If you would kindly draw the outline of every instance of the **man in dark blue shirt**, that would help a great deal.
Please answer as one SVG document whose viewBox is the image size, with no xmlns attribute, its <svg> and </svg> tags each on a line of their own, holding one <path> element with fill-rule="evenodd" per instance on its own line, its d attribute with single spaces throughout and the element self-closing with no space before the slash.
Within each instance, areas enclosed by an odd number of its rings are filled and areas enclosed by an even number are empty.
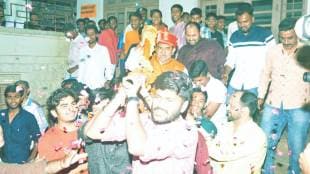
<svg viewBox="0 0 310 174">
<path fill-rule="evenodd" d="M 40 135 L 39 127 L 35 118 L 32 114 L 21 108 L 22 103 L 23 89 L 15 85 L 10 85 L 6 87 L 5 94 L 4 92 L 7 109 L 0 111 L 0 125 L 2 126 L 3 130 L 4 139 L 5 143 L 2 149 L 1 157 L 2 161 L 9 163 L 26 163 L 31 155 L 31 144 L 34 143 L 33 150 L 36 150 L 36 143 Z"/>
</svg>

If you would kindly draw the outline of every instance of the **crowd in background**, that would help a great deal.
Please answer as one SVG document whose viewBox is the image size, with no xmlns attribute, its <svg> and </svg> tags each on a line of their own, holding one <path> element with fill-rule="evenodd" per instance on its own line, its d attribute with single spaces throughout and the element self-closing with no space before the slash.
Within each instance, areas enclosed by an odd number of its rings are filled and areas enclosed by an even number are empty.
<svg viewBox="0 0 310 174">
<path fill-rule="evenodd" d="M 97 22 L 90 19 L 78 19 L 75 24 L 65 24 L 64 35 L 70 43 L 68 65 L 64 79 L 59 88 L 50 94 L 46 106 L 46 112 L 31 97 L 30 85 L 27 81 L 19 80 L 5 89 L 5 98 L 7 109 L 1 110 L 0 133 L 1 156 L 0 172 L 9 173 L 19 172 L 24 173 L 104 173 L 135 173 L 139 174 L 158 173 L 176 174 L 181 173 L 214 174 L 243 174 L 274 173 L 276 169 L 274 163 L 277 152 L 277 146 L 285 129 L 288 130 L 289 165 L 288 174 L 310 173 L 310 147 L 308 143 L 310 119 L 309 109 L 310 95 L 310 84 L 302 79 L 303 74 L 309 70 L 298 63 L 297 56 L 303 58 L 309 48 L 300 42 L 295 32 L 296 19 L 286 18 L 278 25 L 280 42 L 276 43 L 272 31 L 254 24 L 255 11 L 250 3 L 241 3 L 235 11 L 236 20 L 226 28 L 224 16 L 207 12 L 205 19 L 200 8 L 193 8 L 189 13 L 183 12 L 183 7 L 179 4 L 174 4 L 171 8 L 171 18 L 174 24 L 170 29 L 162 20 L 162 14 L 159 9 L 150 10 L 150 19 L 146 8 L 139 8 L 128 16 L 130 23 L 121 33 L 117 33 L 117 17 L 110 16 Z M 40 29 L 35 15 L 31 15 L 30 21 L 26 26 L 32 29 Z"/>
</svg>

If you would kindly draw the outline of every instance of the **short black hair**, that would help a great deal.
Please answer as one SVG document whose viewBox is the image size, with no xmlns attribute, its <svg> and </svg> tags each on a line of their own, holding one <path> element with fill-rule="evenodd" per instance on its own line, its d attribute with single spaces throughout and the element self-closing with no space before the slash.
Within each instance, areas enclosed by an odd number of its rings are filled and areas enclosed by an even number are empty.
<svg viewBox="0 0 310 174">
<path fill-rule="evenodd" d="M 94 99 L 93 103 L 96 103 L 98 99 L 101 101 L 105 99 L 109 99 L 111 100 L 115 94 L 115 93 L 112 88 L 99 88 L 92 90 L 92 95 L 94 96 L 93 99 Z"/>
<path fill-rule="evenodd" d="M 193 79 L 197 77 L 203 76 L 207 76 L 208 72 L 209 72 L 207 63 L 203 60 L 199 59 L 200 60 L 195 60 L 192 64 L 190 68 L 189 73 L 190 77 Z"/>
<path fill-rule="evenodd" d="M 208 98 L 208 95 L 206 91 L 202 91 L 201 88 L 197 87 L 195 88 L 193 88 L 192 93 L 192 94 L 196 92 L 202 93 L 204 95 L 205 99 L 206 102 Z"/>
<path fill-rule="evenodd" d="M 140 19 L 141 21 L 142 17 L 141 14 L 136 12 L 132 13 L 130 13 L 129 18 L 130 21 L 131 17 L 136 17 Z"/>
<path fill-rule="evenodd" d="M 281 30 L 282 31 L 286 31 L 294 29 L 296 23 L 296 19 L 292 18 L 287 18 L 283 19 L 280 23 L 278 27 L 280 33 Z"/>
<path fill-rule="evenodd" d="M 171 10 L 174 8 L 178 8 L 182 14 L 183 10 L 183 7 L 179 4 L 175 4 L 171 7 L 170 11 Z"/>
<path fill-rule="evenodd" d="M 206 19 L 208 19 L 210 17 L 215 17 L 213 18 L 217 19 L 217 15 L 213 12 L 210 12 L 206 14 Z"/>
<path fill-rule="evenodd" d="M 85 25 L 85 20 L 82 18 L 80 18 L 76 20 L 76 25 L 77 25 L 81 22 L 83 22 Z"/>
<path fill-rule="evenodd" d="M 257 101 L 258 100 L 256 95 L 251 92 L 245 91 L 243 91 L 241 96 L 240 99 L 241 104 L 249 109 L 250 113 L 250 115 L 253 119 L 257 119 L 255 118 L 258 112 Z"/>
<path fill-rule="evenodd" d="M 161 18 L 162 16 L 162 12 L 158 9 L 152 9 L 150 12 L 150 14 L 151 18 L 154 14 L 155 13 L 159 13 Z"/>
<path fill-rule="evenodd" d="M 71 89 L 64 88 L 60 88 L 52 92 L 52 94 L 48 97 L 47 102 L 48 120 L 51 125 L 54 125 L 57 121 L 57 119 L 51 115 L 50 111 L 54 110 L 59 105 L 61 100 L 66 97 L 70 96 L 73 97 L 74 101 L 76 102 L 78 101 L 78 97 L 77 96 Z"/>
<path fill-rule="evenodd" d="M 88 32 L 86 31 L 92 29 L 96 32 L 94 33 L 98 33 L 98 29 L 96 25 L 86 25 L 85 30 L 86 34 Z"/>
<path fill-rule="evenodd" d="M 158 76 L 155 81 L 154 84 L 155 89 L 157 89 L 166 90 L 166 89 L 174 91 L 185 101 L 190 101 L 192 92 L 192 82 L 188 75 L 183 72 L 179 71 L 167 71 Z"/>
<path fill-rule="evenodd" d="M 109 23 L 113 20 L 116 20 L 117 22 L 117 17 L 113 16 L 109 16 L 107 19 L 108 24 Z"/>
<path fill-rule="evenodd" d="M 140 8 L 137 8 L 136 12 L 139 13 L 142 11 L 148 12 L 146 11 L 148 11 L 147 8 L 143 7 L 138 7 Z"/>
<path fill-rule="evenodd" d="M 303 67 L 309 70 L 310 70 L 310 61 L 309 57 L 310 53 L 310 45 L 304 45 L 298 49 L 296 54 L 297 62 Z"/>
<path fill-rule="evenodd" d="M 217 20 L 223 19 L 224 21 L 226 18 L 226 17 L 222 15 L 218 15 L 217 18 Z"/>
<path fill-rule="evenodd" d="M 21 97 L 22 96 L 24 95 L 24 90 L 23 89 L 19 89 L 17 85 L 15 84 L 11 84 L 9 85 L 5 88 L 4 95 L 6 98 L 7 96 L 7 94 L 10 93 L 19 93 Z"/>
<path fill-rule="evenodd" d="M 200 33 L 200 24 L 199 24 L 195 22 L 189 21 L 191 22 L 188 22 L 185 26 L 185 32 L 188 27 L 193 27 L 197 28 L 197 29 Z"/>
<path fill-rule="evenodd" d="M 78 82 L 76 79 L 72 78 L 68 79 L 66 79 L 61 82 L 61 87 L 63 88 L 67 88 L 66 85 L 70 85 L 72 87 L 75 83 L 79 83 Z"/>
<path fill-rule="evenodd" d="M 196 7 L 194 8 L 190 11 L 190 14 L 191 16 L 196 15 L 200 15 L 198 16 L 202 17 L 202 10 L 199 8 Z"/>
<path fill-rule="evenodd" d="M 25 80 L 19 80 L 15 82 L 15 84 L 16 86 L 21 85 L 25 86 L 26 89 L 29 89 L 30 87 L 29 82 Z"/>
<path fill-rule="evenodd" d="M 73 24 L 69 23 L 68 23 L 64 25 L 64 33 L 70 32 L 71 31 L 75 31 L 76 29 L 76 28 Z"/>
<path fill-rule="evenodd" d="M 252 16 L 253 16 L 254 9 L 253 8 L 251 4 L 249 3 L 244 2 L 239 4 L 237 9 L 236 9 L 235 14 L 236 18 L 238 16 L 244 15 L 242 14 L 247 13 Z"/>
<path fill-rule="evenodd" d="M 98 22 L 98 24 L 99 26 L 101 22 L 107 23 L 107 20 L 103 18 L 102 20 L 101 18 Z"/>
</svg>

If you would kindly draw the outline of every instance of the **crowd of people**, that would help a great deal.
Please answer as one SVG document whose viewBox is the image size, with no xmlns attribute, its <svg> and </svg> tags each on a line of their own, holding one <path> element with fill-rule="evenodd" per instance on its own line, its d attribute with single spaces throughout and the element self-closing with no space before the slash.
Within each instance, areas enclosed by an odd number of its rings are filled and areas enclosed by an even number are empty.
<svg viewBox="0 0 310 174">
<path fill-rule="evenodd" d="M 283 19 L 279 25 L 279 43 L 276 42 L 271 31 L 254 24 L 254 9 L 250 3 L 241 3 L 235 11 L 236 21 L 231 24 L 227 32 L 225 26 L 225 17 L 210 13 L 206 15 L 204 24 L 201 8 L 193 8 L 189 13 L 183 12 L 183 8 L 179 3 L 171 6 L 171 17 L 174 23 L 170 29 L 162 20 L 162 12 L 157 9 L 150 10 L 150 20 L 146 8 L 140 8 L 129 16 L 130 23 L 122 33 L 117 33 L 117 18 L 113 16 L 98 21 L 98 28 L 95 21 L 87 19 L 78 19 L 75 24 L 67 24 L 64 29 L 65 35 L 70 43 L 70 47 L 65 79 L 55 91 L 47 98 L 46 111 L 30 97 L 30 84 L 22 79 L 5 88 L 5 98 L 7 109 L 1 110 L 0 133 L 1 156 L 0 173 L 60 173 L 123 174 L 127 173 L 146 174 L 193 174 L 256 174 L 260 173 L 271 174 L 275 172 L 275 161 L 277 146 L 286 127 L 288 131 L 289 165 L 288 174 L 310 174 L 310 143 L 307 147 L 309 134 L 310 118 L 309 108 L 305 107 L 310 101 L 310 84 L 301 79 L 307 69 L 298 64 L 297 56 L 303 47 L 294 30 L 296 20 L 291 18 Z"/>
</svg>

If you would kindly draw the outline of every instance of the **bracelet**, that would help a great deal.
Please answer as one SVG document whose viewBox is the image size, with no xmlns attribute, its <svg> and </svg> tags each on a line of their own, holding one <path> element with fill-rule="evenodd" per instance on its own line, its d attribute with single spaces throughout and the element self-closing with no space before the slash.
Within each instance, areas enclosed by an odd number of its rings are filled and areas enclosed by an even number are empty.
<svg viewBox="0 0 310 174">
<path fill-rule="evenodd" d="M 139 102 L 139 98 L 135 96 L 132 96 L 127 98 L 127 102 L 132 101 L 134 101 Z"/>
</svg>

